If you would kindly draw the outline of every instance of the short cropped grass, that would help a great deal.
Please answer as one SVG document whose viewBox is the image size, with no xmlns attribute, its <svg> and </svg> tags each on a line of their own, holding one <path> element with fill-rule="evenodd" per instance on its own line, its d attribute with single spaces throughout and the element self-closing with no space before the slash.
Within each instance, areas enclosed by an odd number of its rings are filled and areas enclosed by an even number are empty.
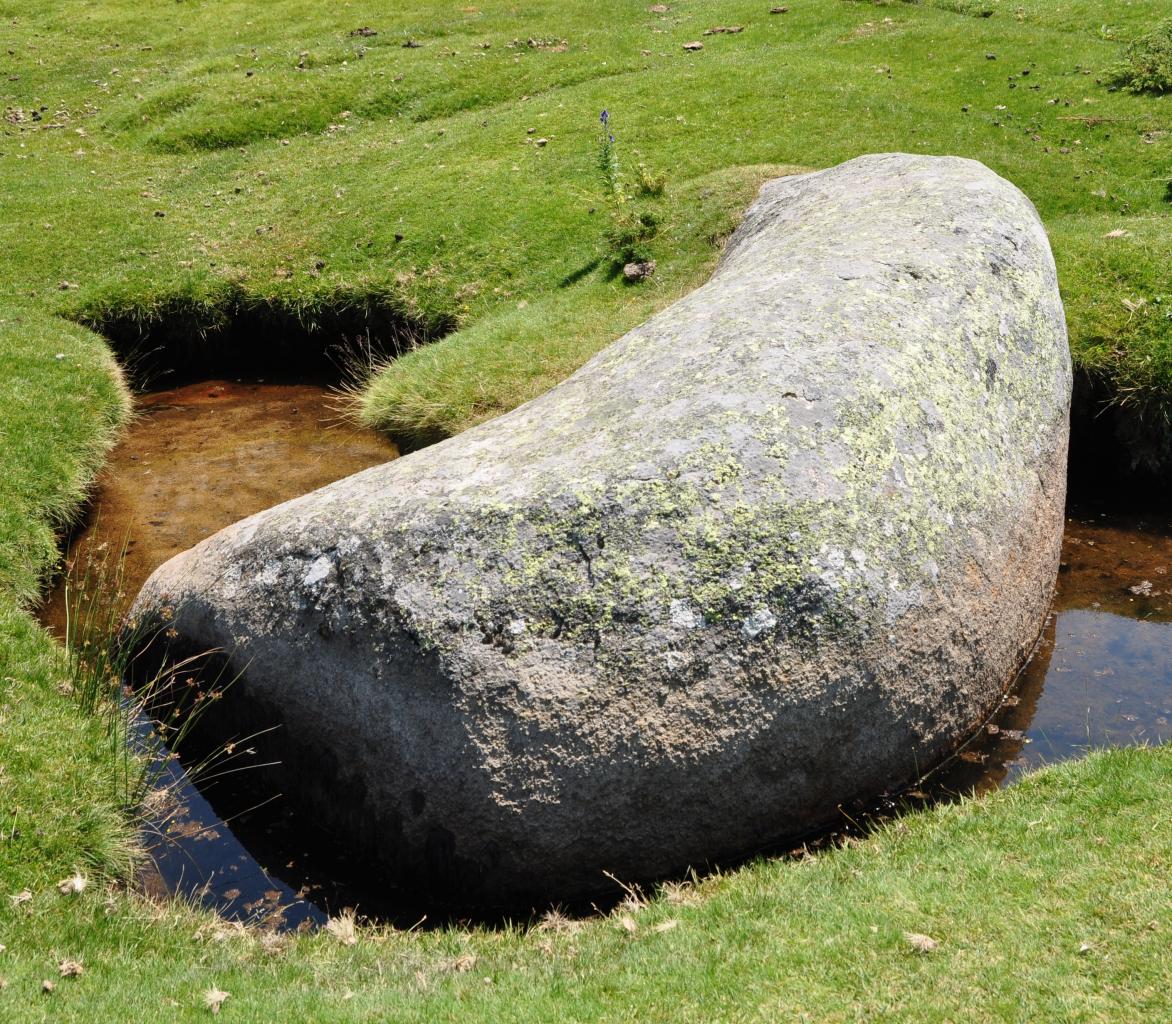
<svg viewBox="0 0 1172 1024">
<path fill-rule="evenodd" d="M 1172 748 L 1108 752 L 1039 773 L 998 796 L 904 818 L 870 839 L 808 859 L 763 861 L 694 885 L 668 886 L 646 901 L 632 901 L 605 917 L 577 922 L 555 914 L 524 928 L 397 931 L 353 928 L 345 918 L 316 936 L 280 939 L 231 927 L 178 906 L 155 906 L 98 882 L 62 894 L 51 871 L 19 876 L 23 902 L 0 905 L 1 1011 L 6 1021 L 165 1021 L 208 1020 L 215 1002 L 224 1021 L 370 1022 L 399 1021 L 695 1021 L 925 1022 L 1165 1020 L 1171 1011 L 1172 823 L 1164 811 L 1172 801 Z M 82 965 L 81 975 L 61 976 L 69 962 Z"/>
<path fill-rule="evenodd" d="M 990 800 L 913 815 L 849 849 L 805 861 L 762 862 L 583 925 L 405 934 L 364 930 L 277 942 L 235 932 L 184 906 L 153 907 L 124 888 L 132 849 L 101 730 L 59 692 L 66 663 L 28 612 L 129 404 L 121 373 L 98 331 L 198 350 L 241 310 L 304 329 L 358 321 L 403 339 L 447 336 L 379 367 L 354 400 L 364 420 L 416 443 L 444 436 L 513 407 L 562 379 L 609 341 L 702 280 L 762 179 L 885 149 L 980 158 L 1026 191 L 1041 212 L 1056 251 L 1076 364 L 1137 415 L 1136 457 L 1166 463 L 1172 405 L 1172 119 L 1166 94 L 1120 87 L 1112 76 L 1167 16 L 1166 0 L 929 0 L 906 2 L 677 0 L 658 13 L 642 2 L 322 2 L 2 0 L 4 120 L 0 132 L 0 776 L 0 1020 L 205 1020 L 216 1006 L 224 1020 L 1156 1020 L 1168 1018 L 1172 760 L 1166 749 L 1116 752 L 1045 772 Z M 623 282 L 597 156 L 604 107 L 626 174 L 643 164 L 664 190 L 641 198 L 661 226 L 644 244 L 658 269 L 641 285 Z M 281 364 L 281 336 L 270 330 L 225 342 Z"/>
<path fill-rule="evenodd" d="M 976 157 L 1023 188 L 1043 214 L 1056 250 L 1076 362 L 1154 424 L 1167 422 L 1172 382 L 1171 116 L 1164 95 L 1113 88 L 1111 75 L 1166 31 L 1164 1 L 1043 0 L 915 3 L 799 0 L 777 15 L 755 0 L 675 3 L 663 14 L 632 3 L 484 5 L 355 3 L 334 9 L 304 0 L 256 5 L 233 0 L 169 5 L 54 0 L 40 5 L 2 3 L 8 50 L 2 169 L 6 196 L 0 239 L 11 269 L 0 283 L 0 312 L 20 304 L 94 325 L 137 320 L 148 328 L 189 313 L 194 333 L 241 304 L 273 304 L 310 324 L 339 304 L 369 302 L 451 336 L 386 367 L 364 392 L 361 415 L 403 438 L 435 438 L 517 405 L 568 373 L 640 317 L 704 278 L 728 229 L 769 166 L 823 167 L 865 152 L 895 149 Z M 605 193 L 598 171 L 599 110 L 610 110 L 619 158 L 629 171 L 642 162 L 666 184 L 655 210 L 664 228 L 648 245 L 659 267 L 650 282 L 625 288 L 607 252 Z M 740 33 L 703 34 L 716 25 L 742 27 Z"/>
</svg>

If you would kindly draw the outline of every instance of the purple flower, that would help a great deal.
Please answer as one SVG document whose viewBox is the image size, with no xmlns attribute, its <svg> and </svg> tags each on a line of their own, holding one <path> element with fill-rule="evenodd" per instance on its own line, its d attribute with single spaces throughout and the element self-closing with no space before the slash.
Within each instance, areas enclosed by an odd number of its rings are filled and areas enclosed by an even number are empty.
<svg viewBox="0 0 1172 1024">
<path fill-rule="evenodd" d="M 604 127 L 609 123 L 609 113 L 607 109 L 603 109 L 600 116 L 600 121 Z"/>
<path fill-rule="evenodd" d="M 608 135 L 609 142 L 613 144 L 615 141 L 615 137 L 612 133 Z"/>
</svg>

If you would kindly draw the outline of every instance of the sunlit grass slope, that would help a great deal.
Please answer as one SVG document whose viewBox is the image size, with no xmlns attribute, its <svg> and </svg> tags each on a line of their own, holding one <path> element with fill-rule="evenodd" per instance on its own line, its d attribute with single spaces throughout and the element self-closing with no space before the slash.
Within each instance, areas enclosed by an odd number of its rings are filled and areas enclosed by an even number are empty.
<svg viewBox="0 0 1172 1024">
<path fill-rule="evenodd" d="M 960 154 L 980 159 L 1027 191 L 1048 226 L 1058 262 L 1076 363 L 1144 424 L 1138 454 L 1156 458 L 1167 441 L 1172 375 L 1172 99 L 1108 84 L 1125 46 L 1168 16 L 1166 0 L 931 0 L 905 2 L 680 0 L 655 13 L 643 2 L 321 2 L 0 0 L 2 122 L 0 144 L 0 947 L 0 1020 L 206 1020 L 214 1003 L 225 1020 L 1157 1020 L 1169 1017 L 1172 764 L 1166 750 L 1118 752 L 1047 772 L 987 801 L 913 815 L 866 841 L 816 860 L 762 862 L 579 927 L 399 934 L 322 935 L 278 944 L 234 934 L 184 907 L 153 908 L 122 889 L 129 849 L 95 731 L 61 692 L 61 658 L 27 611 L 56 556 L 55 535 L 74 513 L 129 407 L 121 376 L 98 331 L 197 348 L 236 315 L 311 329 L 352 311 L 431 342 L 382 367 L 355 398 L 360 416 L 406 440 L 433 440 L 508 409 L 556 383 L 608 342 L 706 277 L 738 215 L 767 176 L 883 150 Z M 657 227 L 638 246 L 658 267 L 649 281 L 628 286 L 598 159 L 600 110 L 609 109 L 623 178 Z M 285 355 L 279 330 L 231 340 L 279 366 Z M 91 881 L 81 893 L 61 894 L 55 883 L 79 870 Z M 638 191 L 640 168 L 663 187 Z"/>
</svg>

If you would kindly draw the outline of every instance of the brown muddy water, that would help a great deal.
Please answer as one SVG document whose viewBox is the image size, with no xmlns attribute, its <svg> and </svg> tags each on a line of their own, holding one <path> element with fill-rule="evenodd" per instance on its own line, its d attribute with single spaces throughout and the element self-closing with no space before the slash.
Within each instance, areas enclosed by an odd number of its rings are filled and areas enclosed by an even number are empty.
<svg viewBox="0 0 1172 1024">
<path fill-rule="evenodd" d="M 1069 513 L 1055 603 L 1038 648 L 998 712 L 951 760 L 904 794 L 892 794 L 878 811 L 995 789 L 1011 783 L 1027 770 L 1106 746 L 1157 743 L 1172 738 L 1172 514 L 1119 515 L 1087 506 Z M 330 394 L 319 386 L 209 381 L 141 397 L 138 417 L 103 473 L 88 528 L 72 538 L 69 557 L 84 559 L 87 550 L 127 546 L 125 590 L 132 595 L 156 566 L 232 521 L 398 455 L 394 446 L 374 433 L 343 425 Z M 150 889 L 198 896 L 230 918 L 282 929 L 313 927 L 347 905 L 381 918 L 412 923 L 423 913 L 401 894 L 379 895 L 364 880 L 362 864 L 347 862 L 346 845 L 308 821 L 276 793 L 256 792 L 246 772 L 215 773 L 192 784 L 179 761 L 166 763 L 160 786 L 170 792 L 146 833 L 155 868 L 144 881 Z M 60 586 L 47 600 L 42 619 L 60 632 L 64 605 Z"/>
<path fill-rule="evenodd" d="M 334 393 L 318 385 L 213 380 L 138 396 L 135 418 L 98 479 L 93 505 L 80 531 L 70 538 L 67 560 L 84 562 L 94 551 L 116 555 L 124 544 L 123 581 L 127 594 L 135 594 L 153 570 L 173 556 L 237 520 L 399 455 L 397 447 L 382 435 L 344 422 Z M 60 636 L 65 632 L 65 588 L 60 584 L 50 592 L 40 618 Z"/>
<path fill-rule="evenodd" d="M 89 515 L 69 540 L 67 563 L 77 565 L 76 580 L 89 560 L 122 559 L 122 587 L 129 600 L 160 564 L 237 520 L 398 456 L 398 448 L 383 436 L 343 421 L 335 394 L 319 385 L 212 380 L 138 396 L 135 418 L 100 475 Z M 171 799 L 157 802 L 145 836 L 155 867 L 143 878 L 148 889 L 200 895 L 232 917 L 257 920 L 275 915 L 290 926 L 324 919 L 278 879 L 270 877 L 224 823 L 178 763 L 161 764 L 158 791 L 168 791 Z M 42 622 L 61 638 L 66 632 L 66 578 L 61 578 L 47 596 L 39 614 Z M 217 781 L 200 783 L 212 795 Z"/>
</svg>

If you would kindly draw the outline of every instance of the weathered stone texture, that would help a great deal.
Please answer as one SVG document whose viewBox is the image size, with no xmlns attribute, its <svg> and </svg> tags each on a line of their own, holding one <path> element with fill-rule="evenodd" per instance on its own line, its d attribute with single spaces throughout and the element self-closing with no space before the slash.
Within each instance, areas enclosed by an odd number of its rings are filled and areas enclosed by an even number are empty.
<svg viewBox="0 0 1172 1024">
<path fill-rule="evenodd" d="M 893 154 L 864 157 L 825 171 L 767 183 L 708 282 L 611 346 L 549 394 L 465 434 L 242 521 L 163 566 L 138 598 L 143 614 L 171 603 L 184 645 L 225 647 L 247 673 L 224 702 L 245 723 L 282 722 L 282 785 L 398 879 L 488 901 L 583 893 L 613 874 L 639 878 L 745 851 L 837 819 L 840 803 L 877 794 L 937 762 L 989 712 L 1036 639 L 1049 605 L 1062 528 L 1071 370 L 1054 266 L 1039 217 L 1021 192 L 974 161 Z"/>
</svg>

